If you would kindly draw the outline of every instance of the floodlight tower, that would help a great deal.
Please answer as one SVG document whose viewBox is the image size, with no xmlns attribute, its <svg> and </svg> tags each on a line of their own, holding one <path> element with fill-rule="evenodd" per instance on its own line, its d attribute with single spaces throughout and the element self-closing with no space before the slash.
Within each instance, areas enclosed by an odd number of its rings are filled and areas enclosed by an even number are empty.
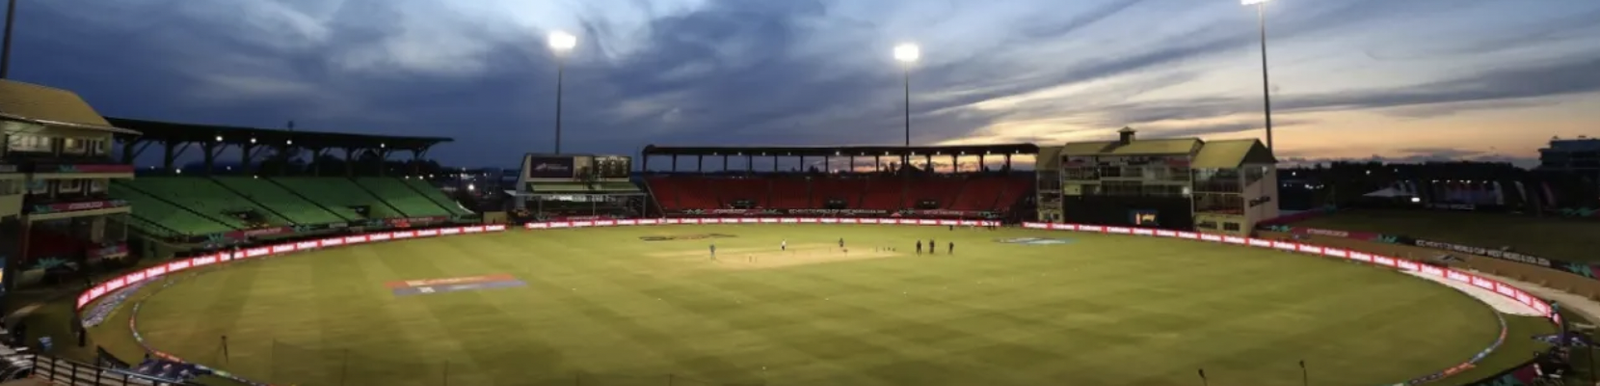
<svg viewBox="0 0 1600 386">
<path fill-rule="evenodd" d="M 558 68 L 556 94 L 556 109 L 554 154 L 561 154 L 562 108 L 562 93 L 564 73 L 564 63 L 568 55 L 577 44 L 577 38 L 573 35 L 559 31 L 548 34 L 548 45 L 556 56 Z"/>
<path fill-rule="evenodd" d="M 1266 144 L 1269 149 L 1273 149 L 1273 139 L 1270 94 L 1270 87 L 1267 62 L 1267 50 L 1264 9 L 1265 5 L 1270 0 L 1241 0 L 1241 4 L 1247 6 L 1256 6 L 1258 13 L 1258 26 L 1260 37 L 1261 56 L 1262 62 L 1263 92 L 1264 113 L 1265 119 Z"/>
<path fill-rule="evenodd" d="M 901 63 L 903 72 L 904 98 L 904 114 L 905 140 L 904 145 L 909 152 L 910 142 L 910 116 L 909 73 L 912 67 L 920 58 L 920 47 L 913 43 L 903 43 L 895 47 L 893 51 L 894 58 Z M 909 153 L 902 155 L 901 168 L 905 168 L 909 160 Z"/>
</svg>

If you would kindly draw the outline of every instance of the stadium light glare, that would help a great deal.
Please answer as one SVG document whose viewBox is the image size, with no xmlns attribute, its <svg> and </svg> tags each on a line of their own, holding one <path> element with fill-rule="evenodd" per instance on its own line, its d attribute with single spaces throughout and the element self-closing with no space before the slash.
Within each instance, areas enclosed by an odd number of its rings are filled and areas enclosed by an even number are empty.
<svg viewBox="0 0 1600 386">
<path fill-rule="evenodd" d="M 250 138 L 249 142 L 252 144 L 254 144 L 258 141 L 254 138 Z"/>
<path fill-rule="evenodd" d="M 1270 0 L 1241 0 L 1241 4 L 1246 6 L 1253 5 L 1262 4 L 1267 2 Z"/>
<path fill-rule="evenodd" d="M 220 136 L 216 136 L 215 139 L 216 142 L 220 142 L 223 141 L 223 137 L 219 135 Z"/>
<path fill-rule="evenodd" d="M 912 62 L 917 62 L 920 58 L 920 48 L 918 45 L 910 43 L 905 43 L 895 46 L 893 52 L 894 58 L 898 61 L 907 63 Z"/>
<path fill-rule="evenodd" d="M 568 51 L 574 48 L 577 43 L 577 39 L 574 35 L 561 31 L 554 31 L 549 34 L 548 39 L 548 44 L 551 49 L 557 51 L 558 53 Z"/>
</svg>

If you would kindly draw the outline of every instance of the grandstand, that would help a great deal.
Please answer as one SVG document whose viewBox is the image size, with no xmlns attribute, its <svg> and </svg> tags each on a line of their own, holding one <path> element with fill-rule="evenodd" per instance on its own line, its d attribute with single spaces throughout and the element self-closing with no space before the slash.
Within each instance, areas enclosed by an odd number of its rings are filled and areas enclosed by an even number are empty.
<svg viewBox="0 0 1600 386">
<path fill-rule="evenodd" d="M 757 215 L 779 215 L 793 213 L 841 216 L 890 214 L 907 217 L 975 218 L 1003 218 L 1019 213 L 1018 207 L 1033 197 L 1032 174 L 1012 172 L 1011 155 L 1038 153 L 1036 145 L 920 147 L 840 147 L 818 148 L 792 147 L 662 147 L 651 145 L 644 150 L 645 182 L 662 216 L 689 216 L 709 213 Z M 651 171 L 648 164 L 651 157 L 670 157 L 672 167 L 666 171 Z M 806 170 L 780 171 L 778 159 L 796 158 Z M 996 171 L 982 166 L 960 171 L 962 160 L 985 166 L 990 158 L 1002 161 Z M 694 157 L 696 168 L 692 173 L 678 171 L 679 157 Z M 705 170 L 705 157 L 721 158 L 722 168 L 712 171 Z M 772 170 L 755 170 L 756 157 L 772 159 Z M 745 170 L 728 168 L 729 157 L 744 158 Z M 935 171 L 934 157 L 954 165 L 944 172 Z M 919 161 L 921 166 L 901 167 L 895 161 L 903 158 Z M 857 161 L 870 159 L 872 163 L 864 165 Z M 807 158 L 821 163 L 807 164 Z"/>
<path fill-rule="evenodd" d="M 369 229 L 416 226 L 457 221 L 472 222 L 478 217 L 422 178 L 435 170 L 422 170 L 421 156 L 433 146 L 450 140 L 445 138 L 380 136 L 220 126 L 115 118 L 106 118 L 110 123 L 142 132 L 141 136 L 122 137 L 125 163 L 153 144 L 164 149 L 162 167 L 133 179 L 110 184 L 109 196 L 126 201 L 137 208 L 126 222 L 132 230 L 156 243 L 174 245 L 174 251 L 215 248 L 251 243 L 259 239 L 283 239 L 335 232 L 354 227 Z M 178 167 L 175 160 L 193 146 L 203 153 L 199 170 Z M 216 161 L 225 149 L 236 149 L 244 156 L 238 169 L 216 167 Z M 412 153 L 409 172 L 401 172 L 387 163 L 388 156 L 397 151 Z M 341 168 L 322 157 L 328 149 L 343 149 L 346 156 Z M 293 162 L 306 154 L 312 161 L 308 164 Z"/>
</svg>

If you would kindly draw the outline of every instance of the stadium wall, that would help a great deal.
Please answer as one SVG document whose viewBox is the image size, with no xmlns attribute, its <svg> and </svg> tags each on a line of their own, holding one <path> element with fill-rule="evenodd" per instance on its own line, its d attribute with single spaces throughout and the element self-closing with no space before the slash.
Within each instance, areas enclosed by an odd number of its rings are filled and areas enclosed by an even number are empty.
<svg viewBox="0 0 1600 386">
<path fill-rule="evenodd" d="M 1134 213 L 1142 211 L 1155 211 L 1161 228 L 1177 230 L 1194 230 L 1194 217 L 1191 199 L 1187 197 L 1138 197 L 1116 196 L 1072 196 L 1068 195 L 1061 202 L 1063 219 L 1069 222 L 1116 226 L 1135 226 Z"/>
<path fill-rule="evenodd" d="M 1394 256 L 1399 254 L 1347 247 L 1258 238 L 1219 235 L 1151 228 L 1027 222 L 1022 227 L 1032 229 L 1114 234 L 1141 237 L 1162 237 L 1269 249 L 1337 258 L 1459 282 L 1488 290 L 1534 309 L 1556 325 L 1562 324 L 1561 316 L 1545 301 L 1513 286 L 1463 271 Z M 506 225 L 487 225 L 374 233 L 296 242 L 252 248 L 236 252 L 224 252 L 176 261 L 135 271 L 102 283 L 78 295 L 76 306 L 80 310 L 113 293 L 174 273 L 207 266 L 326 248 L 387 241 L 505 231 Z M 542 222 L 524 224 L 527 230 L 629 226 L 653 226 L 683 224 L 873 224 L 927 226 L 990 226 L 999 224 L 992 221 L 876 218 L 687 218 Z M 1503 384 L 1507 382 L 1532 382 L 1534 374 L 1528 362 L 1481 381 L 1468 383 L 1473 386 Z M 1471 367 L 1471 363 L 1484 358 L 1485 352 L 1460 365 L 1395 385 L 1412 385 L 1439 379 Z M 145 349 L 154 355 L 177 362 L 185 362 L 181 358 L 146 345 Z M 210 369 L 223 376 L 252 385 L 267 385 L 236 377 L 220 369 Z"/>
</svg>

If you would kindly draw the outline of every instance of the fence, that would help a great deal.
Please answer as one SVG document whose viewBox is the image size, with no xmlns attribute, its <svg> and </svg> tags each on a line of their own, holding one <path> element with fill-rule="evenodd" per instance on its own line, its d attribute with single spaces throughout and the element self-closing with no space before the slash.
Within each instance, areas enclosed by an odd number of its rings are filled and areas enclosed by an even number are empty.
<svg viewBox="0 0 1600 386">
<path fill-rule="evenodd" d="M 42 355 L 28 354 L 26 360 L 31 367 L 32 377 L 38 379 L 47 381 L 54 385 L 63 386 L 180 386 L 185 384 L 166 382 L 108 370 L 98 366 Z"/>
</svg>

